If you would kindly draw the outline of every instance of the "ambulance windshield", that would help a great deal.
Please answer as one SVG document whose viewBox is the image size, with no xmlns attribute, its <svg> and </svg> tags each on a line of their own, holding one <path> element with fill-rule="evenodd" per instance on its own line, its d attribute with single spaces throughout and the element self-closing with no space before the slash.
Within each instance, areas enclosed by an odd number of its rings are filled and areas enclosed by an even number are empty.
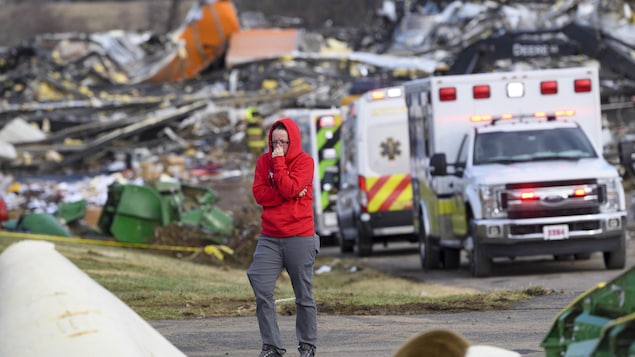
<svg viewBox="0 0 635 357">
<path fill-rule="evenodd" d="M 505 164 L 530 161 L 565 160 L 577 160 L 587 158 L 597 158 L 597 155 L 591 143 L 580 128 L 557 128 L 559 129 L 520 131 L 505 131 L 478 133 L 475 139 L 475 148 L 473 160 L 473 165 L 498 164 Z"/>
</svg>

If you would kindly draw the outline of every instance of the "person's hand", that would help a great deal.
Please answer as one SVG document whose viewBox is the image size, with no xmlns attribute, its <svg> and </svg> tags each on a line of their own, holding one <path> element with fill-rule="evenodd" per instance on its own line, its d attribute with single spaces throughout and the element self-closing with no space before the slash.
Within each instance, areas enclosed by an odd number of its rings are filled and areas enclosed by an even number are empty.
<svg viewBox="0 0 635 357">
<path fill-rule="evenodd" d="M 302 196 L 306 195 L 307 191 L 307 187 L 304 188 L 299 192 L 298 197 L 304 197 Z"/>
<path fill-rule="evenodd" d="M 284 152 L 282 147 L 280 146 L 276 146 L 273 151 L 272 153 L 272 157 L 283 156 L 284 156 Z"/>
</svg>

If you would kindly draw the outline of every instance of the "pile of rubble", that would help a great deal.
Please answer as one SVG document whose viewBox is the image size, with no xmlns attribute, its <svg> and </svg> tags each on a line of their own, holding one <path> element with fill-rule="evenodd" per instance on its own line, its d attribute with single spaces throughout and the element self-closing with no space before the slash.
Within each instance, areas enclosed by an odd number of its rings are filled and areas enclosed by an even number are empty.
<svg viewBox="0 0 635 357">
<path fill-rule="evenodd" d="M 0 54 L 0 161 L 4 178 L 3 193 L 12 209 L 55 211 L 54 207 L 9 186 L 15 181 L 42 180 L 53 174 L 56 181 L 73 174 L 88 178 L 107 177 L 107 183 L 123 179 L 144 184 L 166 175 L 171 179 L 194 185 L 248 177 L 253 158 L 245 146 L 246 110 L 254 107 L 266 116 L 275 117 L 284 108 L 321 108 L 340 107 L 347 97 L 370 89 L 426 76 L 595 64 L 601 70 L 604 111 L 616 128 L 627 126 L 635 88 L 635 30 L 631 5 L 627 1 L 493 2 L 385 0 L 366 26 L 355 28 L 329 27 L 315 31 L 289 26 L 282 28 L 259 28 L 254 14 L 238 14 L 226 7 L 221 10 L 224 33 L 195 33 L 193 28 L 210 30 L 213 26 L 201 26 L 206 11 L 219 2 L 225 7 L 230 1 L 196 2 L 183 26 L 168 35 L 123 32 L 44 34 Z M 76 189 L 100 206 L 107 202 L 103 192 Z M 213 42 L 214 50 L 201 50 L 187 41 L 197 36 Z M 201 56 L 196 64 L 183 60 Z"/>
<path fill-rule="evenodd" d="M 277 29 L 233 28 L 223 56 L 209 53 L 208 65 L 184 79 L 177 75 L 158 78 L 155 74 L 172 67 L 159 67 L 184 48 L 153 34 L 125 33 L 120 31 L 92 34 L 43 34 L 26 45 L 6 50 L 0 66 L 0 124 L 5 128 L 0 134 L 0 153 L 5 171 L 30 170 L 41 172 L 58 172 L 73 166 L 97 163 L 95 155 L 110 155 L 107 160 L 132 147 L 145 148 L 158 153 L 180 152 L 199 147 L 214 148 L 232 141 L 240 141 L 245 107 L 260 106 L 260 112 L 273 115 L 284 107 L 338 107 L 347 95 L 374 86 L 392 84 L 433 74 L 454 74 L 542 67 L 557 67 L 595 63 L 601 68 L 603 93 L 606 101 L 619 102 L 621 109 L 632 106 L 631 97 L 635 92 L 635 63 L 632 57 L 635 35 L 630 7 L 626 2 L 566 1 L 554 4 L 522 2 L 504 4 L 488 1 L 482 3 L 454 1 L 441 8 L 433 1 L 387 1 L 376 12 L 386 26 L 366 29 L 325 29 L 319 32 L 295 28 Z M 38 127 L 42 133 L 22 132 L 25 123 Z"/>
</svg>

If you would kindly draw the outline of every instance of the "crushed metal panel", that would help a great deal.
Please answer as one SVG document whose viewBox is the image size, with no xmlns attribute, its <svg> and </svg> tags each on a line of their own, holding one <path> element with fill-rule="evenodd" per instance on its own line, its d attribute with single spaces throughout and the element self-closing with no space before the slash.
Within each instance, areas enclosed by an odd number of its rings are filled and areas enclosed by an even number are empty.
<svg viewBox="0 0 635 357">
<path fill-rule="evenodd" d="M 148 78 L 147 82 L 155 83 L 184 80 L 193 78 L 221 57 L 225 53 L 232 34 L 240 30 L 238 15 L 232 2 L 225 0 L 207 0 L 203 2 L 194 3 L 186 19 L 184 25 L 172 34 L 173 41 L 182 45 L 168 57 L 169 61 L 163 62 L 161 67 Z"/>
<path fill-rule="evenodd" d="M 234 34 L 230 41 L 230 47 L 226 56 L 226 64 L 229 68 L 242 63 L 278 57 L 282 55 L 291 54 L 298 49 L 301 34 L 301 30 L 297 29 L 285 29 L 266 28 L 262 29 L 250 29 L 242 30 Z"/>
</svg>

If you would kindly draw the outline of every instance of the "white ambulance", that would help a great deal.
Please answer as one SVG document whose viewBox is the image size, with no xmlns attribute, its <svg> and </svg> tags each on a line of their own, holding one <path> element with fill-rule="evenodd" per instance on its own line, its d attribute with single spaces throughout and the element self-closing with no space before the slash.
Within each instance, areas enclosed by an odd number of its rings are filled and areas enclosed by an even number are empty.
<svg viewBox="0 0 635 357">
<path fill-rule="evenodd" d="M 625 266 L 626 252 L 625 224 L 626 216 L 624 192 L 619 172 L 602 157 L 602 129 L 598 71 L 594 66 L 562 69 L 434 77 L 404 83 L 410 132 L 411 164 L 414 198 L 414 220 L 419 242 L 421 262 L 424 269 L 459 267 L 461 249 L 468 253 L 472 276 L 485 276 L 492 273 L 494 259 L 528 256 L 549 255 L 557 259 L 565 258 L 588 259 L 593 252 L 601 252 L 607 269 L 620 269 Z"/>
<path fill-rule="evenodd" d="M 336 209 L 340 231 L 339 240 L 341 252 L 352 252 L 356 246 L 358 256 L 367 256 L 372 254 L 373 245 L 378 242 L 385 244 L 392 240 L 408 240 L 416 243 L 412 218 L 412 190 L 409 170 L 410 164 L 407 114 L 402 87 L 396 86 L 369 91 L 342 109 L 345 118 L 341 133 L 342 146 L 340 187 Z"/>
<path fill-rule="evenodd" d="M 298 124 L 302 136 L 303 150 L 314 158 L 315 170 L 313 186 L 314 210 L 314 216 L 316 233 L 320 236 L 323 245 L 330 245 L 336 242 L 336 236 L 338 232 L 337 217 L 335 211 L 335 204 L 339 182 L 339 163 L 341 146 L 340 137 L 340 130 L 342 123 L 341 113 L 339 108 L 320 109 L 292 108 L 283 110 L 270 118 L 266 122 L 266 126 L 270 127 L 273 122 L 282 117 L 290 117 Z"/>
</svg>

